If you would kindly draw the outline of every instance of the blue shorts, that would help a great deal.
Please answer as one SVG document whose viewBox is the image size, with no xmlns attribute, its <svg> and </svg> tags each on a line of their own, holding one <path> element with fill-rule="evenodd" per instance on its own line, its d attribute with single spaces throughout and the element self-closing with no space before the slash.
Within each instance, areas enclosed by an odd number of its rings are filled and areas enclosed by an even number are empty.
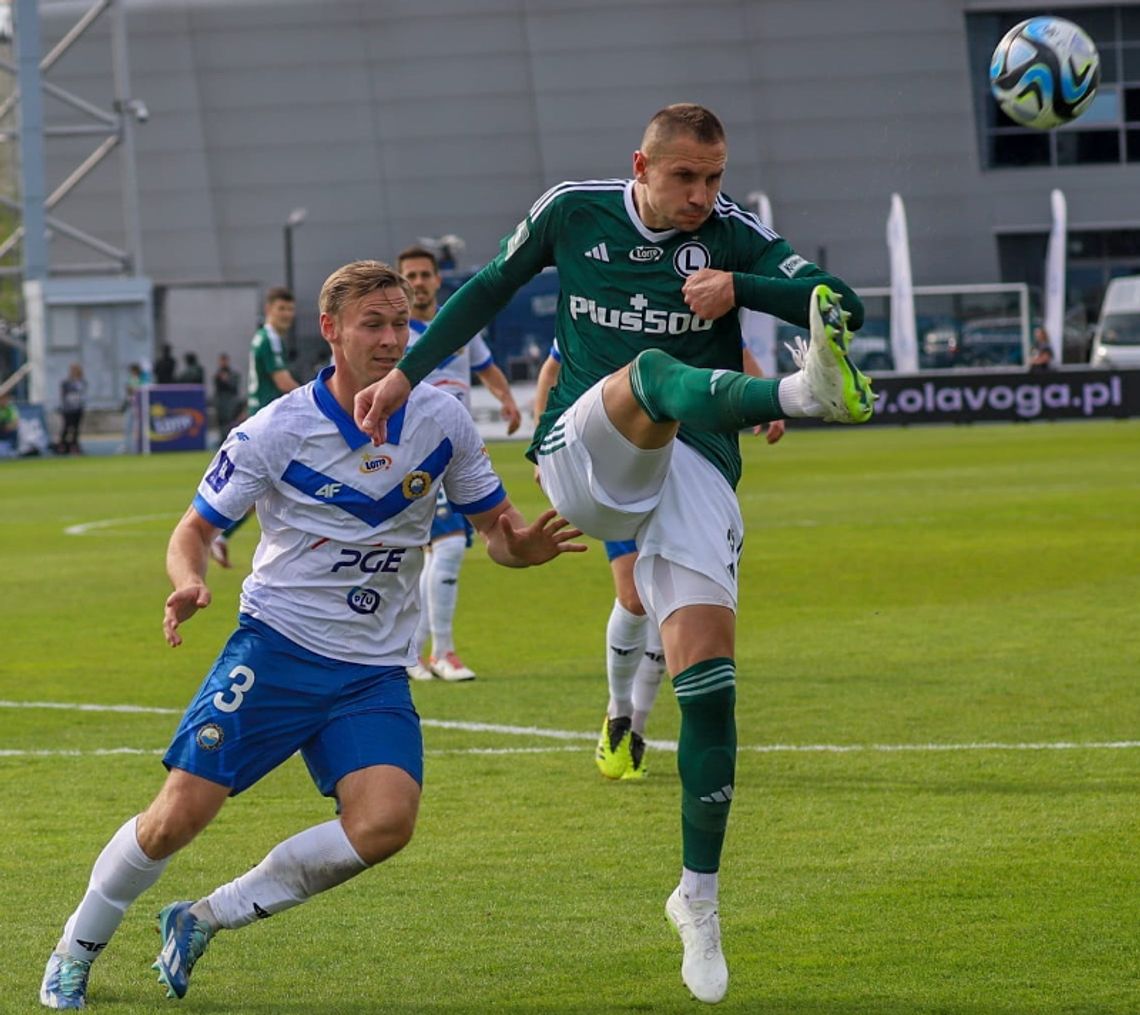
<svg viewBox="0 0 1140 1015">
<path fill-rule="evenodd" d="M 466 516 L 453 510 L 441 488 L 438 493 L 435 512 L 433 519 L 430 538 L 433 543 L 438 539 L 460 534 L 464 536 L 466 541 L 465 545 L 469 548 L 473 545 L 474 528 Z"/>
<path fill-rule="evenodd" d="M 242 792 L 299 750 L 320 793 L 333 797 L 337 782 L 349 773 L 377 764 L 400 767 L 422 785 L 423 745 L 419 719 L 411 699 L 406 670 L 402 666 L 378 668 L 335 660 L 306 650 L 258 620 L 242 614 L 236 631 L 232 634 L 187 709 L 163 759 L 166 768 L 177 768 L 230 788 L 232 796 Z"/>
<path fill-rule="evenodd" d="M 620 557 L 637 552 L 637 546 L 636 542 L 632 540 L 626 541 L 605 541 L 604 546 L 607 558 L 611 562 Z"/>
</svg>

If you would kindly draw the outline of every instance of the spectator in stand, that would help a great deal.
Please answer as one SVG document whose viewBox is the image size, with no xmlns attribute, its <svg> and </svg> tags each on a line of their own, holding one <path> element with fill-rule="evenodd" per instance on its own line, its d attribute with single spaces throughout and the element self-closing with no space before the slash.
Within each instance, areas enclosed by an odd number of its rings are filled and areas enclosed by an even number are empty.
<svg viewBox="0 0 1140 1015">
<path fill-rule="evenodd" d="M 159 384 L 173 384 L 177 368 L 177 363 L 170 345 L 165 343 L 162 347 L 162 353 L 154 365 L 154 383 Z"/>
<path fill-rule="evenodd" d="M 63 421 L 63 426 L 57 449 L 59 454 L 81 454 L 82 450 L 79 443 L 79 436 L 82 419 L 84 414 L 87 386 L 81 364 L 75 361 L 70 367 L 67 377 L 61 382 L 60 393 L 60 409 Z"/>
<path fill-rule="evenodd" d="M 177 377 L 177 382 L 185 384 L 203 384 L 205 380 L 204 370 L 194 351 L 184 353 L 184 365 Z"/>
<path fill-rule="evenodd" d="M 147 382 L 142 366 L 138 363 L 130 363 L 128 371 L 123 408 L 124 418 L 123 422 L 124 438 L 120 451 L 124 453 L 136 452 L 140 450 L 141 441 L 136 441 L 137 410 L 138 412 L 137 390 Z"/>
<path fill-rule="evenodd" d="M 1040 372 L 1052 370 L 1054 361 L 1053 349 L 1044 327 L 1038 326 L 1034 330 L 1034 342 L 1028 363 L 1029 372 Z"/>
<path fill-rule="evenodd" d="M 213 379 L 214 402 L 220 442 L 224 440 L 230 429 L 243 415 L 244 401 L 240 393 L 240 375 L 233 370 L 227 353 L 220 353 L 216 370 Z"/>
</svg>

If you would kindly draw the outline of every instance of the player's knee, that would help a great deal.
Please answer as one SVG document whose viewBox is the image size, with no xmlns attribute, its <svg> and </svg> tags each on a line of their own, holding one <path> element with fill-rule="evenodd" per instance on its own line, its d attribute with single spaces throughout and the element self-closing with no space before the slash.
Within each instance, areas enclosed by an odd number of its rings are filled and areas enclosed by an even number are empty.
<svg viewBox="0 0 1140 1015">
<path fill-rule="evenodd" d="M 188 844 L 208 824 L 208 819 L 202 821 L 196 813 L 152 806 L 138 818 L 136 833 L 139 846 L 150 860 L 161 860 L 167 858 Z"/>
<path fill-rule="evenodd" d="M 616 591 L 616 597 L 618 602 L 626 611 L 635 616 L 644 616 L 646 612 L 644 607 L 634 587 L 627 589 L 619 587 Z"/>
<path fill-rule="evenodd" d="M 383 805 L 360 809 L 355 812 L 342 814 L 345 831 L 353 847 L 364 862 L 370 866 L 381 862 L 403 849 L 411 840 L 414 832 L 417 808 L 411 801 L 390 801 Z"/>
</svg>

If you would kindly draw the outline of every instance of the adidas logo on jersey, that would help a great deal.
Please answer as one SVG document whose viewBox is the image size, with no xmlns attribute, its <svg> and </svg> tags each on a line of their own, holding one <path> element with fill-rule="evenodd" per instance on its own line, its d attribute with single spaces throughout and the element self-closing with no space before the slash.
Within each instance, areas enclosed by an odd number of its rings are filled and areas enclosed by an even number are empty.
<svg viewBox="0 0 1140 1015">
<path fill-rule="evenodd" d="M 583 253 L 585 257 L 598 260 L 606 263 L 610 263 L 610 259 L 606 244 L 604 241 Z"/>
</svg>

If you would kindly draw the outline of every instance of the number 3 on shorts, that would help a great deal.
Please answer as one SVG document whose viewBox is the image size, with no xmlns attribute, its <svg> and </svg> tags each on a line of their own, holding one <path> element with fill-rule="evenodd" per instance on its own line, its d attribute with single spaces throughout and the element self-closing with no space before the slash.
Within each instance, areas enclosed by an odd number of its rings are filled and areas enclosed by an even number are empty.
<svg viewBox="0 0 1140 1015">
<path fill-rule="evenodd" d="M 255 681 L 255 674 L 249 667 L 242 665 L 237 665 L 230 671 L 229 678 L 233 681 L 227 692 L 219 691 L 214 695 L 212 700 L 215 707 L 220 711 L 227 713 L 235 712 L 242 705 L 245 694 L 251 690 Z M 232 698 L 227 699 L 226 694 L 232 694 Z"/>
</svg>

